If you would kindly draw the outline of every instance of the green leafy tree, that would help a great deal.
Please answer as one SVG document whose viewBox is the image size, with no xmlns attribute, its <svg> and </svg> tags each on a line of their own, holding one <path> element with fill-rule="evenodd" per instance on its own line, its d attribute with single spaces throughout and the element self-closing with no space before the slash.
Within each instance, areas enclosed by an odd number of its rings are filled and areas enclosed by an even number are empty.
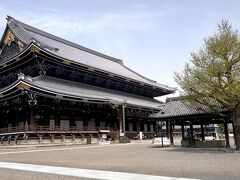
<svg viewBox="0 0 240 180">
<path fill-rule="evenodd" d="M 181 73 L 175 72 L 175 80 L 180 85 L 184 99 L 191 103 L 201 104 L 211 108 L 211 109 L 216 111 L 221 107 L 227 108 L 232 112 L 233 124 L 235 131 L 236 150 L 240 150 L 240 35 L 238 31 L 233 29 L 231 25 L 228 21 L 222 21 L 218 26 L 217 32 L 208 38 L 205 38 L 203 44 L 198 51 L 191 54 L 190 63 L 186 63 L 185 67 Z"/>
</svg>

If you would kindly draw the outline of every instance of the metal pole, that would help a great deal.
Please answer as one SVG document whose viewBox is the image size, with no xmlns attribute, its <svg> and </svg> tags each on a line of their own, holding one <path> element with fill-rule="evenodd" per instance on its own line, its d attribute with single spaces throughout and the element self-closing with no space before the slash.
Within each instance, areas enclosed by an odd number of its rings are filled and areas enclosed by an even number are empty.
<svg viewBox="0 0 240 180">
<path fill-rule="evenodd" d="M 123 126 L 123 130 L 122 131 L 124 132 L 122 132 L 125 137 L 125 105 L 123 105 L 122 108 L 122 116 Z"/>
<path fill-rule="evenodd" d="M 160 126 L 161 128 L 161 136 L 162 146 L 163 148 L 163 132 L 162 125 Z"/>
<path fill-rule="evenodd" d="M 193 125 L 191 122 L 190 127 L 190 141 L 191 145 L 189 146 L 194 147 L 194 142 L 195 144 L 194 139 L 194 134 L 193 129 Z"/>
<path fill-rule="evenodd" d="M 181 127 L 182 136 L 182 140 L 186 139 L 185 138 L 184 133 L 185 132 L 184 128 L 184 124 L 182 124 Z"/>
<path fill-rule="evenodd" d="M 166 129 L 167 139 L 171 138 L 170 137 L 169 128 L 169 121 L 167 119 L 166 124 Z"/>
<path fill-rule="evenodd" d="M 201 131 L 202 141 L 206 141 L 205 140 L 204 127 L 202 123 L 201 126 Z"/>
<path fill-rule="evenodd" d="M 170 144 L 173 148 L 174 145 L 173 134 L 173 125 L 171 121 L 170 122 Z"/>
</svg>

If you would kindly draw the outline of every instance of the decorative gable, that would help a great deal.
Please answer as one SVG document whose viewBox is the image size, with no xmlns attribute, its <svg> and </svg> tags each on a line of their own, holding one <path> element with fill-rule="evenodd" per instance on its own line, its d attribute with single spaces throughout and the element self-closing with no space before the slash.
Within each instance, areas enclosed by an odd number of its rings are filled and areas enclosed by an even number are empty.
<svg viewBox="0 0 240 180">
<path fill-rule="evenodd" d="M 1 44 L 0 53 L 0 63 L 4 62 L 10 59 L 20 53 L 24 49 L 25 45 L 22 41 L 17 38 L 10 29 L 7 29 L 7 30 L 4 37 L 2 38 L 3 40 Z"/>
<path fill-rule="evenodd" d="M 5 37 L 3 41 L 4 44 L 10 46 L 13 41 L 14 41 L 15 37 L 13 33 L 12 33 L 9 29 L 6 33 Z"/>
</svg>

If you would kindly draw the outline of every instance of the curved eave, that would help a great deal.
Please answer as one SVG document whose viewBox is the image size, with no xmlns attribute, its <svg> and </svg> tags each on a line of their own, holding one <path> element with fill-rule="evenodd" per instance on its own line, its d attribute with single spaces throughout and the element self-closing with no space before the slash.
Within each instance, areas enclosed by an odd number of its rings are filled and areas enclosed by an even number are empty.
<svg viewBox="0 0 240 180">
<path fill-rule="evenodd" d="M 36 47 L 36 45 L 35 45 L 32 43 L 28 45 L 25 49 L 15 56 L 6 61 L 2 62 L 0 62 L 0 69 L 5 68 L 8 66 L 9 66 L 23 59 L 27 54 L 32 52 L 31 49 L 32 47 Z"/>
<path fill-rule="evenodd" d="M 22 81 L 18 80 L 16 81 L 10 85 L 4 88 L 0 89 L 0 92 L 1 96 L 0 97 L 2 97 L 7 94 L 9 93 L 7 92 L 9 92 L 13 89 L 17 87 L 21 82 Z"/>
<path fill-rule="evenodd" d="M 92 98 L 88 96 L 77 96 L 69 94 L 64 93 L 60 93 L 56 91 L 51 91 L 45 88 L 32 84 L 31 81 L 27 80 L 17 80 L 16 82 L 9 86 L 5 88 L 0 90 L 0 102 L 3 98 L 4 99 L 17 91 L 31 90 L 37 93 L 50 96 L 53 98 L 60 99 L 74 100 L 76 101 L 92 103 L 103 103 L 108 104 L 114 107 L 117 107 L 123 105 L 123 102 L 116 101 L 109 98 L 105 98 L 101 97 L 98 98 L 94 97 Z M 128 103 L 124 105 L 128 106 L 126 107 L 131 107 L 137 109 L 144 109 L 154 111 L 159 111 L 159 109 L 150 107 Z"/>
<path fill-rule="evenodd" d="M 21 94 L 22 90 L 20 87 L 23 86 L 21 87 L 25 86 L 27 87 L 25 83 L 20 80 L 15 81 L 12 85 L 11 83 L 11 85 L 6 87 L 2 89 L 0 89 L 0 101 L 2 101 L 13 98 L 17 95 L 17 96 Z"/>
<path fill-rule="evenodd" d="M 109 104 L 115 106 L 119 106 L 123 105 L 123 102 L 118 101 L 110 99 L 111 98 L 107 98 L 99 97 L 100 98 L 85 96 L 76 96 L 71 94 L 61 93 L 60 93 L 56 91 L 51 91 L 43 87 L 37 86 L 38 85 L 34 85 L 28 84 L 31 86 L 31 90 L 35 90 L 34 89 L 40 92 L 43 92 L 43 94 L 45 93 L 50 94 L 57 99 L 70 99 L 83 102 L 96 103 L 104 103 Z M 127 103 L 125 104 L 127 107 L 131 107 L 139 109 L 143 108 L 144 109 L 153 109 L 159 111 L 159 109 L 157 108 L 152 108 L 145 106 L 138 106 L 134 104 Z"/>
</svg>

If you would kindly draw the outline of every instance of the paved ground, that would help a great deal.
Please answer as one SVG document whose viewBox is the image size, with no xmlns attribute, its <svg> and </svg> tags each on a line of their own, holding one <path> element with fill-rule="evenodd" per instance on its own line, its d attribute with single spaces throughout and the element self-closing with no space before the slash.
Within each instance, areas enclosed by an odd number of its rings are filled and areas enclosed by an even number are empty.
<svg viewBox="0 0 240 180">
<path fill-rule="evenodd" d="M 18 149 L 14 152 L 11 150 L 1 150 L 0 155 L 0 162 L 11 162 L 31 164 L 55 166 L 90 169 L 124 172 L 175 177 L 179 177 L 216 180 L 224 180 L 228 179 L 235 180 L 240 180 L 240 153 L 226 152 L 215 149 L 192 149 L 176 147 L 174 148 L 162 148 L 158 145 L 144 144 L 130 144 L 126 145 L 89 146 L 81 146 L 70 148 L 63 148 L 59 147 L 44 149 Z M 37 179 L 77 179 L 73 177 L 68 177 L 29 172 L 14 170 L 0 169 L 1 179 L 22 179 L 32 179 L 33 175 Z"/>
<path fill-rule="evenodd" d="M 37 173 L 33 172 L 23 171 L 8 169 L 0 169 L 1 176 L 0 179 L 3 180 L 91 180 L 88 178 L 81 178 L 69 176 L 55 175 L 55 174 Z"/>
</svg>

